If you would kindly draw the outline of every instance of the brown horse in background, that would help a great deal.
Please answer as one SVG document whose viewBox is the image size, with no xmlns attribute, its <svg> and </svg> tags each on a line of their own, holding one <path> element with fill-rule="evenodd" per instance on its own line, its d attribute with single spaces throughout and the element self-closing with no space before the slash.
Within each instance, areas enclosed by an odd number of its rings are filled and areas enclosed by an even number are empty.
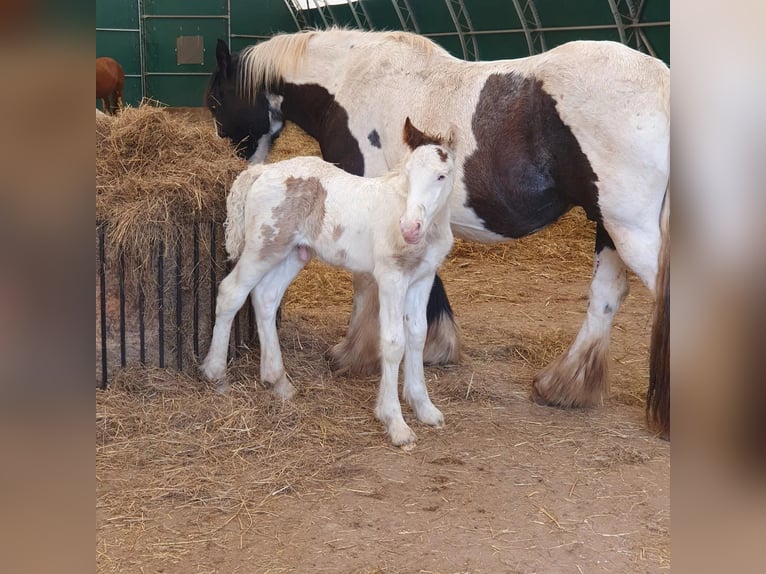
<svg viewBox="0 0 766 574">
<path fill-rule="evenodd" d="M 123 91 L 125 79 L 125 74 L 123 69 L 117 61 L 109 57 L 96 58 L 96 97 L 102 100 L 104 112 L 110 114 L 116 114 L 117 110 L 122 108 Z"/>
</svg>

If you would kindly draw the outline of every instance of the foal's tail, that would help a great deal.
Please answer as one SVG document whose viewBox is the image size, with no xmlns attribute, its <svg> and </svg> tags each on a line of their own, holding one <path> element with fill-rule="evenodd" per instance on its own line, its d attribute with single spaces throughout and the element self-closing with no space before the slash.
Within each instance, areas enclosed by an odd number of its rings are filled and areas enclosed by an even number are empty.
<svg viewBox="0 0 766 574">
<path fill-rule="evenodd" d="M 670 200 L 668 187 L 665 193 L 660 219 L 661 241 L 658 272 L 656 280 L 654 318 L 651 336 L 650 355 L 650 377 L 647 398 L 646 413 L 649 426 L 658 430 L 665 439 L 670 439 L 670 244 L 669 232 Z"/>
<path fill-rule="evenodd" d="M 240 257 L 244 248 L 246 227 L 245 216 L 245 208 L 251 187 L 266 167 L 262 164 L 254 164 L 245 169 L 235 180 L 227 197 L 227 217 L 224 224 L 225 232 L 225 247 L 230 260 L 235 261 Z"/>
</svg>

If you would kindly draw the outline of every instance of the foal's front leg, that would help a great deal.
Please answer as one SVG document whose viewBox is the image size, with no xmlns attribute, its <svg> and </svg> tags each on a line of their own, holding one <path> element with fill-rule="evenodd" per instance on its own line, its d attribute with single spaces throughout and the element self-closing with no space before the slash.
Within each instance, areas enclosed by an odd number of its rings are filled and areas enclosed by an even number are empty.
<svg viewBox="0 0 766 574">
<path fill-rule="evenodd" d="M 382 373 L 374 416 L 384 424 L 393 444 L 397 446 L 404 446 L 415 442 L 417 436 L 404 421 L 398 395 L 398 373 L 405 346 L 405 337 L 403 316 L 406 291 L 406 282 L 401 275 L 388 275 L 378 278 L 378 284 L 380 307 L 380 327 L 381 367 Z"/>
<path fill-rule="evenodd" d="M 404 381 L 403 394 L 406 401 L 416 414 L 419 421 L 430 426 L 442 426 L 444 422 L 444 416 L 433 404 L 429 396 L 425 381 L 423 363 L 423 354 L 427 333 L 427 316 L 426 312 L 429 295 L 434 278 L 432 273 L 425 278 L 415 281 L 408 289 L 405 301 L 404 320 L 406 331 L 406 339 L 404 359 Z"/>
</svg>

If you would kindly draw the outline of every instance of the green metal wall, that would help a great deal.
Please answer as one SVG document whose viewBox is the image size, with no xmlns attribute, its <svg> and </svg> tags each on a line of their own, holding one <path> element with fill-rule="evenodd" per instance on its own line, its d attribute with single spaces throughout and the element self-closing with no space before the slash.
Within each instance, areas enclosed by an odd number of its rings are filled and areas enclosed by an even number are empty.
<svg viewBox="0 0 766 574">
<path fill-rule="evenodd" d="M 96 56 L 112 56 L 122 64 L 126 72 L 125 103 L 136 105 L 143 95 L 173 106 L 201 106 L 207 78 L 215 65 L 215 45 L 218 38 L 226 38 L 235 52 L 280 32 L 294 32 L 299 28 L 283 0 L 96 0 Z M 621 40 L 608 0 L 536 0 L 536 4 L 541 28 L 539 32 L 547 49 L 571 40 L 580 39 Z M 464 35 L 465 43 L 475 36 L 479 59 L 488 60 L 529 56 L 530 48 L 512 1 L 480 0 L 464 0 L 475 35 Z M 457 56 L 464 57 L 463 48 L 447 4 L 449 0 L 408 0 L 412 13 L 407 27 L 413 32 L 415 22 L 419 32 L 431 38 Z M 641 19 L 641 32 L 658 57 L 670 64 L 670 17 L 669 0 L 645 0 Z M 347 3 L 326 8 L 321 13 L 315 9 L 303 11 L 298 17 L 300 26 L 322 28 L 326 25 L 357 27 L 356 17 Z M 403 29 L 392 0 L 363 0 L 369 26 L 378 30 Z M 202 64 L 178 64 L 176 49 L 177 36 L 203 36 L 204 60 Z"/>
</svg>

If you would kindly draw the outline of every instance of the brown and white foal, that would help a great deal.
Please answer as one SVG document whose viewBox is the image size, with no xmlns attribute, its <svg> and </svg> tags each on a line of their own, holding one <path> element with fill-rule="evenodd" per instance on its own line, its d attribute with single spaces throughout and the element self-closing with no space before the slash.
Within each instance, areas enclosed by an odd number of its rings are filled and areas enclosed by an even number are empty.
<svg viewBox="0 0 766 574">
<path fill-rule="evenodd" d="M 284 370 L 275 321 L 277 309 L 288 287 L 313 254 L 327 263 L 372 276 L 377 284 L 380 302 L 380 339 L 382 372 L 375 413 L 385 427 L 394 446 L 414 443 L 416 435 L 404 421 L 398 396 L 398 368 L 404 356 L 403 396 L 421 422 L 434 426 L 443 425 L 444 417 L 430 400 L 425 383 L 422 357 L 426 334 L 426 307 L 434 276 L 452 246 L 449 199 L 453 184 L 454 161 L 451 146 L 418 130 L 406 118 L 403 137 L 410 150 L 399 168 L 377 179 L 354 176 L 316 157 L 300 157 L 269 165 L 252 165 L 235 180 L 227 201 L 226 250 L 237 262 L 231 273 L 222 281 L 218 294 L 212 343 L 201 369 L 209 380 L 221 379 L 225 375 L 229 334 L 234 316 L 251 293 L 261 348 L 260 380 L 285 400 L 296 393 Z"/>
</svg>

